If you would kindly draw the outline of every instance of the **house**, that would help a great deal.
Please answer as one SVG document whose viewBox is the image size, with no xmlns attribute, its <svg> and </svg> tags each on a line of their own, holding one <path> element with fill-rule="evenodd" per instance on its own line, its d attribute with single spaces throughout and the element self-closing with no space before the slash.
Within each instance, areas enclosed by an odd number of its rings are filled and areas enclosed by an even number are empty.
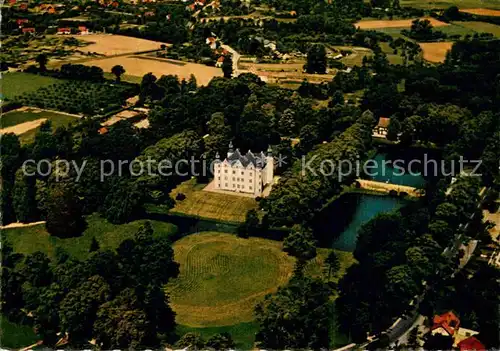
<svg viewBox="0 0 500 351">
<path fill-rule="evenodd" d="M 21 25 L 27 23 L 30 21 L 27 19 L 17 19 L 16 22 L 19 27 L 23 26 Z"/>
<path fill-rule="evenodd" d="M 16 4 L 16 0 L 9 0 L 9 5 L 13 6 L 14 5 Z"/>
<path fill-rule="evenodd" d="M 460 351 L 484 351 L 487 349 L 486 348 L 476 337 L 472 336 L 468 338 L 459 342 L 457 346 L 459 347 Z"/>
<path fill-rule="evenodd" d="M 433 325 L 431 329 L 431 334 L 433 335 L 440 334 L 445 336 L 449 336 L 453 337 L 456 331 L 458 331 L 460 324 L 460 320 L 451 310 L 441 315 L 435 315 L 433 319 Z"/>
<path fill-rule="evenodd" d="M 32 33 L 34 34 L 36 32 L 35 29 L 36 28 L 30 27 L 28 28 L 22 28 L 22 33 Z"/>
<path fill-rule="evenodd" d="M 88 35 L 90 33 L 87 27 L 85 26 L 78 26 L 79 33 L 82 35 Z"/>
<path fill-rule="evenodd" d="M 69 28 L 59 28 L 58 27 L 56 35 L 57 34 L 58 35 L 64 35 L 71 34 L 71 29 Z"/>
<path fill-rule="evenodd" d="M 256 197 L 261 196 L 264 187 L 272 182 L 274 174 L 274 162 L 270 147 L 267 151 L 267 155 L 262 152 L 259 154 L 254 154 L 249 150 L 244 156 L 240 153 L 239 149 L 233 150 L 233 146 L 230 142 L 227 156 L 222 162 L 217 153 L 214 165 L 214 175 L 215 189 L 217 189 L 250 194 Z"/>
<path fill-rule="evenodd" d="M 215 50 L 217 47 L 217 39 L 214 37 L 207 37 L 206 40 L 206 44 L 209 45 L 212 50 Z"/>
<path fill-rule="evenodd" d="M 149 12 L 145 12 L 144 15 L 146 17 L 151 17 L 155 16 L 155 13 L 151 11 L 147 11 Z"/>
<path fill-rule="evenodd" d="M 28 4 L 26 3 L 22 3 L 19 5 L 19 9 L 22 10 L 27 10 L 28 8 Z"/>
<path fill-rule="evenodd" d="M 105 127 L 101 127 L 98 131 L 99 134 L 102 135 L 107 133 L 108 131 L 109 130 Z"/>
<path fill-rule="evenodd" d="M 390 118 L 382 117 L 380 117 L 377 126 L 373 129 L 373 133 L 378 136 L 385 137 L 386 137 L 388 130 L 388 129 L 390 122 Z"/>
<path fill-rule="evenodd" d="M 221 68 L 225 59 L 225 56 L 220 56 L 217 61 L 215 65 L 216 67 Z"/>
</svg>

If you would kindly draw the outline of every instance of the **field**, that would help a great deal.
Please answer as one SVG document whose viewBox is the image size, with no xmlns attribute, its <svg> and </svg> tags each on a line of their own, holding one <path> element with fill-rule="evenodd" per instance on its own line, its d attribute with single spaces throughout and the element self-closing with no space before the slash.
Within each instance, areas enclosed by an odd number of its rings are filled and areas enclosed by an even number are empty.
<svg viewBox="0 0 500 351">
<path fill-rule="evenodd" d="M 5 348 L 16 349 L 28 346 L 34 344 L 38 339 L 32 328 L 28 326 L 20 325 L 11 322 L 6 318 L 0 315 L 0 347 Z"/>
<path fill-rule="evenodd" d="M 205 191 L 200 190 L 206 185 L 197 185 L 194 178 L 181 184 L 172 191 L 171 195 L 174 199 L 178 193 L 183 193 L 187 197 L 181 201 L 176 201 L 176 205 L 171 212 L 194 216 L 198 216 L 206 218 L 232 222 L 241 222 L 245 220 L 245 215 L 248 210 L 257 208 L 257 202 L 252 198 L 224 194 Z"/>
<path fill-rule="evenodd" d="M 12 244 L 15 251 L 24 254 L 30 254 L 36 251 L 41 251 L 53 258 L 57 247 L 63 248 L 69 254 L 73 257 L 80 259 L 85 259 L 88 255 L 91 241 L 93 236 L 98 241 L 101 249 L 116 249 L 123 240 L 133 237 L 139 228 L 144 223 L 144 219 L 121 225 L 115 225 L 110 223 L 96 215 L 87 217 L 88 227 L 82 235 L 77 237 L 62 239 L 48 235 L 44 224 L 34 226 L 13 228 L 9 229 L 2 229 L 3 239 Z M 155 235 L 164 236 L 173 235 L 177 230 L 175 226 L 169 223 L 155 221 L 151 221 L 153 227 L 155 231 Z"/>
<path fill-rule="evenodd" d="M 16 96 L 22 95 L 28 93 L 33 92 L 42 87 L 45 87 L 54 84 L 65 82 L 55 78 L 20 72 L 12 72 L 8 73 L 1 73 L 1 80 L 2 92 L 3 96 L 9 100 Z"/>
<path fill-rule="evenodd" d="M 294 265 L 294 259 L 281 250 L 281 242 L 258 238 L 242 239 L 230 234 L 207 232 L 188 236 L 174 243 L 175 260 L 180 263 L 180 276 L 169 284 L 168 289 L 171 295 L 172 307 L 177 314 L 177 323 L 194 327 L 230 325 L 253 320 L 253 309 L 257 301 L 261 300 L 265 295 L 276 290 L 278 286 L 285 284 L 291 277 Z"/>
<path fill-rule="evenodd" d="M 48 108 L 71 113 L 78 113 L 82 112 L 93 113 L 107 111 L 107 109 L 115 109 L 124 104 L 126 99 L 131 96 L 136 95 L 132 87 L 123 85 L 95 83 L 86 81 L 67 81 L 65 82 L 42 87 L 35 91 L 15 97 L 13 100 L 27 106 L 34 106 L 42 108 Z"/>
<path fill-rule="evenodd" d="M 494 10 L 483 8 L 474 8 L 470 9 L 461 9 L 461 12 L 464 12 L 476 15 L 485 16 L 500 16 L 500 10 Z"/>
<path fill-rule="evenodd" d="M 490 33 L 497 37 L 500 37 L 500 26 L 498 25 L 482 22 L 476 22 L 472 21 L 470 22 L 453 22 L 453 25 L 460 26 L 479 33 L 483 32 Z"/>
<path fill-rule="evenodd" d="M 0 134 L 13 133 L 20 136 L 21 143 L 28 143 L 34 140 L 35 135 L 38 130 L 41 123 L 46 120 L 51 120 L 53 130 L 61 126 L 65 126 L 77 120 L 78 116 L 74 116 L 60 113 L 32 108 L 25 108 L 7 112 L 0 117 L 0 125 L 3 129 L 0 129 Z"/>
<path fill-rule="evenodd" d="M 87 52 L 96 53 L 107 56 L 119 55 L 146 51 L 159 50 L 162 44 L 168 45 L 169 44 L 149 40 L 118 35 L 104 34 L 90 34 L 92 35 L 76 36 L 77 39 L 90 43 L 90 44 L 81 49 L 82 52 Z"/>
<path fill-rule="evenodd" d="M 410 28 L 414 19 L 406 19 L 402 20 L 376 20 L 360 21 L 355 24 L 356 27 L 362 29 L 370 29 L 393 28 Z M 421 19 L 428 19 L 434 27 L 440 27 L 447 26 L 448 24 L 440 21 L 430 17 Z"/>
<path fill-rule="evenodd" d="M 419 44 L 423 51 L 423 56 L 425 60 L 432 62 L 444 62 L 446 55 L 447 51 L 450 50 L 453 44 L 452 42 L 440 42 L 438 43 L 421 43 Z"/>
<path fill-rule="evenodd" d="M 151 71 L 158 78 L 163 75 L 176 75 L 181 79 L 189 79 L 191 75 L 195 76 L 199 85 L 207 85 L 212 78 L 223 76 L 222 68 L 210 67 L 205 65 L 172 60 L 168 59 L 155 58 L 146 56 L 137 56 L 132 56 L 93 60 L 87 61 L 83 64 L 91 66 L 98 66 L 108 73 L 112 67 L 118 64 L 124 67 L 127 75 L 132 76 L 141 77 Z"/>
<path fill-rule="evenodd" d="M 482 1 L 474 0 L 401 0 L 400 4 L 404 7 L 411 7 L 425 9 L 445 9 L 453 5 L 457 6 L 461 9 L 468 8 L 477 8 L 478 5 L 494 9 L 500 9 L 500 3 L 496 0 L 480 0 Z"/>
</svg>

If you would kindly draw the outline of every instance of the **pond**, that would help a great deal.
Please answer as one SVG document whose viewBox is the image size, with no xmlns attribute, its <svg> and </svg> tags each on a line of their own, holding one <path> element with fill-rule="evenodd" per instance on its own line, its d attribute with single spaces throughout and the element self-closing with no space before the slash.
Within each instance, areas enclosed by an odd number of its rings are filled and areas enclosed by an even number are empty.
<svg viewBox="0 0 500 351">
<path fill-rule="evenodd" d="M 314 225 L 314 231 L 321 247 L 330 247 L 345 251 L 354 251 L 356 245 L 357 233 L 361 226 L 380 213 L 386 212 L 390 212 L 405 205 L 408 201 L 401 198 L 396 197 L 372 195 L 352 193 L 348 193 L 343 195 L 327 207 L 315 218 Z"/>
<path fill-rule="evenodd" d="M 399 163 L 395 164 L 396 168 L 392 168 L 396 160 L 386 153 L 378 153 L 373 159 L 376 163 L 376 167 L 370 169 L 371 179 L 376 181 L 392 183 L 392 184 L 403 185 L 419 188 L 423 188 L 426 182 L 422 175 L 417 175 L 417 173 L 421 171 L 420 167 L 413 167 L 412 174 L 406 169 L 398 169 L 397 166 L 402 166 L 403 164 L 408 164 L 412 160 L 400 159 Z"/>
</svg>

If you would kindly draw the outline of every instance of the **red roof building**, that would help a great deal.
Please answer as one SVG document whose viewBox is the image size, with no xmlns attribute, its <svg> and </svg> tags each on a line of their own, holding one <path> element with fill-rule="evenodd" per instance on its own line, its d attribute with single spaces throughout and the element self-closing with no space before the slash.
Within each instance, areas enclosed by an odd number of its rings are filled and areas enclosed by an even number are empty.
<svg viewBox="0 0 500 351">
<path fill-rule="evenodd" d="M 433 321 L 433 325 L 431 329 L 432 334 L 439 334 L 453 336 L 458 329 L 460 324 L 459 318 L 451 311 L 450 311 L 440 315 L 435 315 Z"/>
<path fill-rule="evenodd" d="M 458 343 L 457 346 L 459 347 L 460 351 L 484 351 L 487 349 L 486 348 L 476 337 L 472 336 Z"/>
<path fill-rule="evenodd" d="M 98 131 L 99 134 L 102 135 L 107 133 L 108 131 L 109 130 L 105 127 L 101 127 Z"/>
<path fill-rule="evenodd" d="M 71 29 L 69 28 L 58 28 L 57 31 L 58 34 L 71 34 Z"/>
<path fill-rule="evenodd" d="M 9 0 L 9 4 L 11 5 L 15 5 L 16 4 L 16 0 Z"/>
<path fill-rule="evenodd" d="M 22 33 L 35 33 L 35 28 L 31 27 L 27 28 L 22 28 Z"/>
<path fill-rule="evenodd" d="M 27 19 L 17 19 L 16 22 L 18 25 L 19 26 L 20 26 L 25 23 L 27 23 L 30 21 Z"/>
</svg>

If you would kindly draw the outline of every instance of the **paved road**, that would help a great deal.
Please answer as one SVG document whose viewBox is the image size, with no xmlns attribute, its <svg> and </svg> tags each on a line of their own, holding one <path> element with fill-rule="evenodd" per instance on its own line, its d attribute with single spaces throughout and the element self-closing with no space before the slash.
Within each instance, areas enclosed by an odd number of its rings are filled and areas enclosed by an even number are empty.
<svg viewBox="0 0 500 351">
<path fill-rule="evenodd" d="M 233 70 L 233 76 L 235 76 L 235 77 L 242 73 L 244 73 L 247 71 L 240 71 L 238 68 L 238 63 L 241 57 L 241 55 L 235 50 L 231 47 L 225 44 L 221 44 L 221 47 L 226 50 L 230 52 L 232 54 Z"/>
</svg>

